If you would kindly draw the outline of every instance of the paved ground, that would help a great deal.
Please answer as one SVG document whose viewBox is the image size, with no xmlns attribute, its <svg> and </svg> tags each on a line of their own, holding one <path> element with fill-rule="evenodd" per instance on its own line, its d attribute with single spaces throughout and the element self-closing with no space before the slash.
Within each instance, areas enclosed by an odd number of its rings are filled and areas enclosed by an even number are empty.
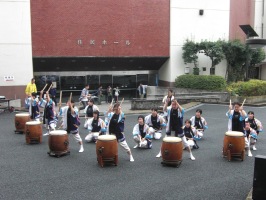
<svg viewBox="0 0 266 200">
<path fill-rule="evenodd" d="M 25 135 L 14 134 L 14 119 L 15 113 L 4 113 L 0 115 L 0 153 L 0 175 L 1 179 L 0 186 L 0 199 L 10 200 L 19 199 L 161 199 L 183 199 L 190 200 L 209 199 L 244 200 L 252 187 L 254 164 L 254 158 L 247 157 L 243 162 L 236 160 L 229 162 L 221 156 L 224 134 L 227 128 L 227 120 L 225 116 L 228 107 L 224 105 L 200 105 L 209 127 L 205 134 L 206 138 L 199 142 L 200 149 L 192 151 L 197 160 L 191 161 L 187 152 L 183 152 L 183 162 L 179 168 L 169 167 L 163 167 L 160 163 L 162 159 L 154 158 L 160 149 L 161 141 L 154 141 L 152 150 L 132 149 L 135 162 L 129 162 L 127 154 L 119 147 L 119 161 L 118 166 L 107 166 L 103 168 L 99 167 L 96 160 L 95 144 L 85 144 L 85 153 L 78 153 L 78 146 L 70 136 L 70 155 L 59 158 L 49 157 L 47 153 L 48 149 L 48 137 L 44 137 L 43 144 L 29 145 L 25 144 Z M 131 134 L 133 126 L 137 123 L 137 113 L 133 113 L 128 110 L 125 102 L 123 109 L 126 114 L 126 138 L 131 148 L 135 145 Z M 252 152 L 254 156 L 260 154 L 265 155 L 266 149 L 266 135 L 262 133 L 257 144 L 258 152 Z M 265 107 L 245 107 L 246 110 L 254 110 L 257 118 L 263 121 L 266 117 Z M 185 119 L 194 115 L 196 107 L 186 110 Z M 80 128 L 82 139 L 86 136 L 87 130 Z M 103 109 L 104 104 L 99 108 Z"/>
</svg>

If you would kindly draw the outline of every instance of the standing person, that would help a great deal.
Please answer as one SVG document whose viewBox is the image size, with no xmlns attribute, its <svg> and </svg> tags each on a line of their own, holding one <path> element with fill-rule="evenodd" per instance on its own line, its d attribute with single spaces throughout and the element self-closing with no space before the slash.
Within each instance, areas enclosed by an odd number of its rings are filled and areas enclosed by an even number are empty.
<svg viewBox="0 0 266 200">
<path fill-rule="evenodd" d="M 120 93 L 120 91 L 117 86 L 115 89 L 114 87 L 115 95 L 115 102 L 117 103 L 118 102 L 118 98 Z"/>
<path fill-rule="evenodd" d="M 182 129 L 183 124 L 183 120 L 184 110 L 178 102 L 174 99 L 169 107 L 167 101 L 164 106 L 164 111 L 167 111 L 168 123 L 167 121 L 166 132 L 166 137 L 171 135 L 173 133 L 175 137 L 178 137 L 182 139 L 183 144 L 189 152 L 190 154 L 190 158 L 191 160 L 195 160 L 195 158 L 192 153 L 191 150 L 191 149 L 186 139 Z M 161 150 L 158 155 L 155 157 L 161 157 Z"/>
<path fill-rule="evenodd" d="M 51 98 L 55 104 L 55 106 L 57 106 L 56 93 L 56 89 L 57 88 L 53 87 L 53 85 L 52 85 L 49 91 L 49 93 L 51 97 Z"/>
<path fill-rule="evenodd" d="M 80 110 L 83 110 L 86 106 L 88 101 L 88 97 L 92 96 L 89 94 L 89 86 L 88 84 L 86 85 L 85 86 L 81 92 L 80 98 L 79 99 L 82 103 L 83 107 L 80 108 Z"/>
<path fill-rule="evenodd" d="M 97 91 L 98 103 L 98 105 L 101 105 L 101 99 L 103 95 L 103 93 L 102 95 L 103 91 L 102 86 L 100 86 Z"/>
<path fill-rule="evenodd" d="M 37 93 L 37 88 L 35 82 L 35 78 L 32 78 L 30 83 L 28 83 L 25 90 L 26 98 L 31 97 L 31 94 L 34 93 L 32 92 Z"/>
<path fill-rule="evenodd" d="M 93 112 L 98 111 L 99 113 L 99 109 L 95 104 L 94 106 L 94 101 L 95 100 L 91 99 L 88 101 L 88 105 L 85 107 L 84 111 L 85 115 L 85 119 L 84 128 L 88 128 L 88 120 L 92 118 L 93 116 Z"/>
<path fill-rule="evenodd" d="M 107 89 L 107 103 L 111 103 L 112 99 L 113 94 L 112 96 L 112 90 L 111 86 L 108 86 Z"/>
<path fill-rule="evenodd" d="M 244 112 L 243 108 L 239 102 L 235 102 L 234 104 L 234 108 L 233 110 L 232 105 L 229 105 L 229 109 L 226 115 L 229 118 L 228 123 L 228 131 L 236 131 L 243 132 L 244 128 L 244 121 L 247 116 L 245 110 Z"/>
<path fill-rule="evenodd" d="M 78 143 L 80 146 L 79 152 L 84 152 L 83 144 L 82 139 L 80 136 L 79 132 L 78 109 L 75 105 L 73 100 L 69 100 L 67 103 L 67 106 L 61 108 L 60 113 L 60 114 L 63 118 L 62 119 L 62 125 L 63 129 L 67 131 L 67 133 L 72 134 L 74 138 Z"/>
<path fill-rule="evenodd" d="M 34 91 L 28 99 L 27 98 L 26 104 L 29 108 L 29 112 L 31 119 L 36 121 L 40 121 L 40 117 L 39 104 L 39 100 L 36 93 Z"/>
<path fill-rule="evenodd" d="M 108 127 L 107 132 L 112 135 L 115 135 L 118 142 L 122 148 L 126 151 L 129 156 L 131 162 L 134 162 L 134 158 L 133 157 L 130 149 L 126 141 L 126 139 L 124 133 L 124 124 L 125 118 L 124 114 L 121 110 L 121 108 L 120 103 L 116 103 L 112 109 L 112 105 L 110 105 L 110 106 L 107 112 L 106 111 L 108 122 Z"/>
<path fill-rule="evenodd" d="M 196 140 L 194 139 L 197 134 L 197 130 L 192 126 L 191 125 L 191 121 L 187 119 L 185 121 L 185 126 L 183 128 L 184 134 L 190 147 L 190 148 L 197 149 L 200 147 L 197 144 Z"/>
<path fill-rule="evenodd" d="M 206 120 L 200 115 L 202 115 L 202 111 L 201 109 L 197 109 L 196 112 L 195 116 L 191 117 L 190 122 L 191 120 L 191 125 L 197 129 L 197 134 L 199 138 L 203 137 L 204 130 L 206 130 L 208 128 Z"/>
<path fill-rule="evenodd" d="M 93 118 L 89 119 L 88 122 L 88 128 L 89 134 L 85 137 L 85 141 L 88 142 L 92 142 L 90 141 L 96 142 L 97 140 L 99 135 L 101 135 L 105 134 L 106 130 L 106 126 L 104 121 L 100 118 L 99 117 L 99 111 L 95 110 L 97 111 L 93 111 Z"/>
<path fill-rule="evenodd" d="M 168 106 L 170 106 L 172 101 L 173 100 L 174 100 L 173 90 L 172 89 L 168 89 L 168 94 L 164 97 L 162 101 L 163 105 L 164 106 L 167 101 Z M 167 122 L 167 113 L 168 112 L 164 111 L 164 117 Z"/>
<path fill-rule="evenodd" d="M 138 90 L 139 98 L 142 99 L 144 98 L 144 88 L 141 82 L 137 89 Z"/>
<path fill-rule="evenodd" d="M 148 125 L 144 123 L 144 117 L 145 116 L 142 115 L 138 116 L 138 124 L 135 125 L 133 129 L 133 140 L 138 144 L 133 147 L 136 148 L 147 148 L 151 149 L 152 147 L 152 143 L 151 139 L 152 139 L 151 135 L 149 133 L 149 127 Z"/>
<path fill-rule="evenodd" d="M 147 98 L 147 89 L 148 85 L 143 85 L 142 83 L 143 91 L 143 98 Z"/>
<path fill-rule="evenodd" d="M 50 98 L 48 90 L 46 93 L 45 98 L 46 98 L 45 101 L 42 97 L 43 95 L 43 91 L 41 91 L 40 94 L 40 101 L 39 105 L 42 107 L 44 107 L 43 118 L 43 124 L 46 124 L 47 133 L 44 134 L 44 136 L 50 135 L 49 134 L 51 129 L 52 130 L 54 131 L 56 127 L 57 119 L 55 109 L 55 105 L 51 98 Z"/>
<path fill-rule="evenodd" d="M 149 127 L 149 134 L 150 134 L 152 138 L 156 139 L 160 139 L 162 135 L 162 128 L 166 126 L 166 124 L 164 118 L 158 114 L 158 110 L 156 108 L 152 108 L 151 111 L 153 112 L 145 117 L 145 122 Z"/>
</svg>

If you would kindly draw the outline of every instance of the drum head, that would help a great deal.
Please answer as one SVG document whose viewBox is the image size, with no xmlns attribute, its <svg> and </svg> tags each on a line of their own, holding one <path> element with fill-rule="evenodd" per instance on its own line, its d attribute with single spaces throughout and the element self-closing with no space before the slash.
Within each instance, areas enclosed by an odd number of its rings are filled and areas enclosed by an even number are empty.
<svg viewBox="0 0 266 200">
<path fill-rule="evenodd" d="M 181 138 L 177 137 L 167 137 L 163 138 L 164 143 L 165 142 L 168 142 L 173 143 L 180 142 L 183 140 Z"/>
<path fill-rule="evenodd" d="M 50 135 L 65 135 L 68 133 L 66 131 L 62 130 L 54 130 L 56 131 L 52 131 L 51 130 Z"/>
<path fill-rule="evenodd" d="M 26 121 L 26 125 L 38 125 L 42 123 L 38 121 L 28 121 L 27 123 Z"/>
<path fill-rule="evenodd" d="M 229 131 L 225 133 L 225 135 L 230 136 L 234 136 L 239 137 L 240 136 L 244 136 L 244 133 L 236 131 Z"/>
<path fill-rule="evenodd" d="M 112 135 L 102 135 L 98 137 L 98 141 L 99 140 L 107 141 L 116 140 L 116 136 Z"/>
<path fill-rule="evenodd" d="M 14 116 L 19 117 L 30 116 L 29 113 L 18 113 Z"/>
</svg>

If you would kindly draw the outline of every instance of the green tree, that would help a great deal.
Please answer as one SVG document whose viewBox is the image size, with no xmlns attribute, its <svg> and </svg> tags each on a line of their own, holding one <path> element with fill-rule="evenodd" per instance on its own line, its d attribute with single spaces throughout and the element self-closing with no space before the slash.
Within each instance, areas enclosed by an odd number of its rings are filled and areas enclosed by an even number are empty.
<svg viewBox="0 0 266 200">
<path fill-rule="evenodd" d="M 186 41 L 183 46 L 182 49 L 183 50 L 182 57 L 184 61 L 185 64 L 189 63 L 193 63 L 195 68 L 199 67 L 198 66 L 198 54 L 197 56 L 198 50 L 198 44 L 197 44 L 192 41 L 186 40 Z"/>
<path fill-rule="evenodd" d="M 246 50 L 246 46 L 239 40 L 235 40 L 231 41 L 225 42 L 222 44 L 223 55 L 224 54 L 226 61 L 227 59 L 227 64 L 225 78 L 227 81 L 228 82 L 236 82 L 244 79 L 246 58 L 247 54 Z"/>
<path fill-rule="evenodd" d="M 257 48 L 259 49 L 252 49 L 251 54 L 251 58 L 249 68 L 249 78 L 254 78 L 254 73 L 256 69 L 256 66 L 263 61 L 266 57 L 265 52 L 262 48 Z"/>
<path fill-rule="evenodd" d="M 207 41 L 203 41 L 200 43 L 199 44 L 198 48 L 200 53 L 204 53 L 204 55 L 208 56 L 211 60 L 211 68 L 215 68 L 215 66 L 219 64 L 222 60 L 224 57 L 222 47 L 223 41 L 220 40 L 216 42 Z"/>
<path fill-rule="evenodd" d="M 222 45 L 223 53 L 227 62 L 226 74 L 225 77 L 228 83 L 233 82 L 241 81 L 245 80 L 247 72 L 248 69 L 251 73 L 247 73 L 250 74 L 254 74 L 252 73 L 255 69 L 255 66 L 261 62 L 265 59 L 265 52 L 261 49 L 250 49 L 247 45 L 243 44 L 240 40 L 235 40 L 231 41 L 225 42 Z"/>
</svg>

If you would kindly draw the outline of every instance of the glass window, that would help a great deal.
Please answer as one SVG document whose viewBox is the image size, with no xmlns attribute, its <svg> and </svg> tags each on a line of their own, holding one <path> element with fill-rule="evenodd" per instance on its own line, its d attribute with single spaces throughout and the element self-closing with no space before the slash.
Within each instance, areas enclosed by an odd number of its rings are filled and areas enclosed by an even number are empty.
<svg viewBox="0 0 266 200">
<path fill-rule="evenodd" d="M 110 86 L 112 87 L 112 75 L 100 75 L 100 85 L 104 88 L 102 89 L 106 89 L 109 85 Z"/>
<path fill-rule="evenodd" d="M 158 74 L 149 74 L 148 86 L 158 86 Z"/>
<path fill-rule="evenodd" d="M 87 78 L 87 83 L 89 84 L 90 88 L 89 90 L 97 90 L 99 86 L 99 75 L 88 75 Z"/>
<path fill-rule="evenodd" d="M 136 98 L 136 93 L 137 95 L 136 88 L 136 76 L 134 75 L 128 75 L 124 76 L 113 76 L 113 87 L 118 87 L 120 89 L 120 93 L 119 98 L 129 99 Z"/>
<path fill-rule="evenodd" d="M 46 83 L 46 76 L 44 75 L 42 76 L 34 76 L 35 80 L 36 88 L 37 86 L 37 91 L 41 91 L 44 87 Z"/>
<path fill-rule="evenodd" d="M 148 85 L 148 74 L 138 74 L 137 77 L 137 84 L 138 86 L 141 82 L 143 85 Z"/>
<path fill-rule="evenodd" d="M 61 89 L 60 84 L 59 76 L 53 75 L 49 75 L 51 76 L 47 75 L 46 77 L 47 81 L 55 82 L 56 84 L 56 89 L 59 90 Z"/>
<path fill-rule="evenodd" d="M 210 68 L 210 75 L 215 75 L 215 68 Z"/>
<path fill-rule="evenodd" d="M 60 77 L 61 85 L 61 90 L 73 90 L 71 91 L 78 90 L 82 90 L 84 88 L 85 84 L 85 76 L 62 76 Z"/>
</svg>

